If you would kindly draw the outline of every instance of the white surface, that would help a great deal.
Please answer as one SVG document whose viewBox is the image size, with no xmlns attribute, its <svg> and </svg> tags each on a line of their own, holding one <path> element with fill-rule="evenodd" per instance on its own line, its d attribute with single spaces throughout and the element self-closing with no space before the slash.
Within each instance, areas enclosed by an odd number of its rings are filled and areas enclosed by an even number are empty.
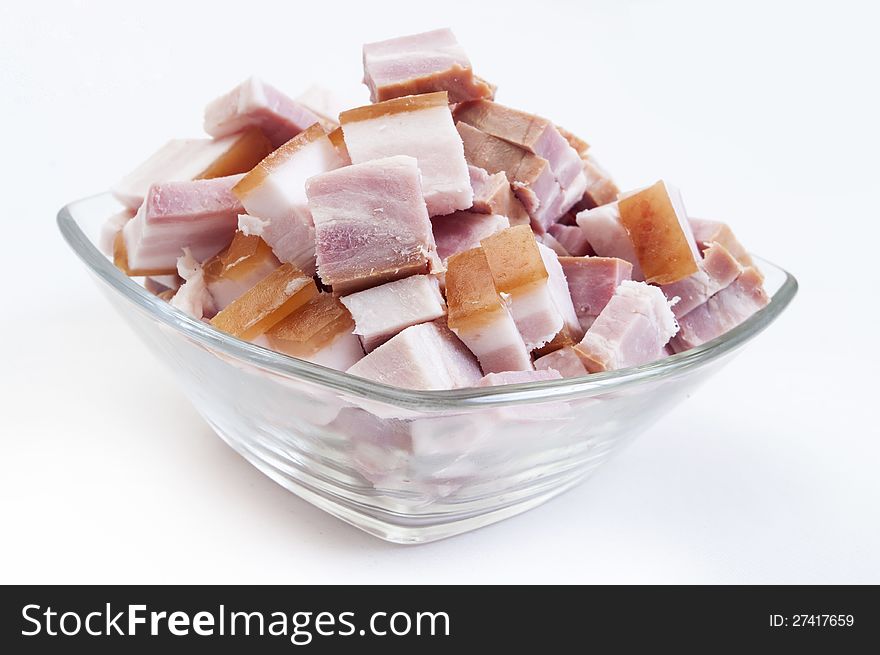
<svg viewBox="0 0 880 655">
<path fill-rule="evenodd" d="M 4 130 L 2 157 L 4 250 L 0 385 L 0 582 L 880 582 L 880 436 L 877 393 L 878 290 L 877 286 L 878 203 L 877 14 L 870 3 L 671 3 L 509 3 L 444 2 L 422 18 L 409 2 L 378 10 L 373 2 L 337 12 L 252 1 L 245 3 L 152 3 L 137 10 L 127 3 L 1 3 L 0 17 L 0 100 Z M 273 484 L 228 449 L 208 428 L 106 303 L 56 232 L 53 214 L 63 202 L 104 189 L 171 136 L 199 136 L 202 106 L 253 72 L 296 95 L 315 80 L 357 100 L 368 95 L 360 86 L 360 43 L 448 24 L 458 33 L 480 75 L 499 84 L 499 100 L 545 114 L 585 137 L 625 188 L 663 177 L 680 186 L 692 215 L 728 219 L 751 249 L 791 269 L 800 279 L 802 291 L 788 312 L 723 372 L 584 485 L 532 512 L 471 534 L 418 548 L 387 545 L 322 513 Z"/>
</svg>

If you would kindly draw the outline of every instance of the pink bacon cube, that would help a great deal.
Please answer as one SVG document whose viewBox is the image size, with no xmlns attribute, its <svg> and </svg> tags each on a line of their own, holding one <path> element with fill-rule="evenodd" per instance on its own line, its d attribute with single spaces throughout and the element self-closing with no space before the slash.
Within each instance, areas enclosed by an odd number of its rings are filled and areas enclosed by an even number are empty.
<svg viewBox="0 0 880 655">
<path fill-rule="evenodd" d="M 259 127 L 273 145 L 277 148 L 313 124 L 320 122 L 320 117 L 303 105 L 294 101 L 270 85 L 255 77 L 251 77 L 226 94 L 211 102 L 205 109 L 204 128 L 207 133 L 215 137 L 220 137 L 239 132 L 250 126 Z"/>
<path fill-rule="evenodd" d="M 371 102 L 378 102 L 403 96 L 442 91 L 448 92 L 450 102 L 455 103 L 494 96 L 494 87 L 474 75 L 468 57 L 450 29 L 446 28 L 363 45 L 364 84 L 369 88 Z"/>
<path fill-rule="evenodd" d="M 144 202 L 133 219 L 126 223 L 116 241 L 114 256 L 115 263 L 130 275 L 164 275 L 177 273 L 177 260 L 185 246 L 189 248 L 197 261 L 204 261 L 218 253 L 230 243 L 236 230 L 239 213 L 244 210 L 231 188 L 242 178 L 238 175 L 213 179 L 155 184 L 151 186 Z"/>
<path fill-rule="evenodd" d="M 262 337 L 271 349 L 285 354 L 341 371 L 347 370 L 365 355 L 358 339 L 352 332 L 354 324 L 349 313 L 336 297 L 328 293 L 320 293 L 267 330 Z"/>
<path fill-rule="evenodd" d="M 679 192 L 661 180 L 650 187 L 625 195 L 618 201 L 620 220 L 628 234 L 646 281 L 657 284 L 670 284 L 697 272 L 700 257 Z"/>
<path fill-rule="evenodd" d="M 480 380 L 482 373 L 475 357 L 456 336 L 440 321 L 410 326 L 374 350 L 346 371 L 352 375 L 403 388 L 430 390 L 449 389 L 472 386 Z"/>
<path fill-rule="evenodd" d="M 737 326 L 769 303 L 769 298 L 763 287 L 763 279 L 759 271 L 754 268 L 746 268 L 731 284 L 714 295 L 706 302 L 686 314 L 680 321 L 680 333 L 671 341 L 672 349 L 677 353 L 700 345 L 718 337 Z"/>
<path fill-rule="evenodd" d="M 559 334 L 564 335 L 568 341 L 577 342 L 583 337 L 585 331 L 581 326 L 569 289 L 565 272 L 559 256 L 547 246 L 539 243 L 537 245 L 545 268 L 548 274 L 548 283 L 550 295 L 555 308 L 563 320 L 563 328 Z"/>
<path fill-rule="evenodd" d="M 558 306 L 545 261 L 553 252 L 537 243 L 529 226 L 516 226 L 484 239 L 481 243 L 496 289 L 509 298 L 511 314 L 526 346 L 530 351 L 540 347 L 552 340 L 564 326 L 564 317 Z M 571 301 L 566 288 L 564 292 L 570 306 Z M 575 324 L 577 320 L 572 307 L 571 312 Z"/>
<path fill-rule="evenodd" d="M 508 308 L 499 295 L 492 278 L 492 273 L 483 248 L 475 248 L 449 257 L 446 278 L 446 292 L 449 327 L 477 357 L 485 373 L 533 369 L 531 358 Z"/>
<path fill-rule="evenodd" d="M 577 152 L 561 134 L 553 123 L 541 117 L 485 100 L 480 100 L 461 104 L 455 109 L 454 119 L 468 124 L 486 133 L 517 145 L 532 153 L 547 160 L 557 182 L 565 195 L 565 199 L 558 211 L 560 216 L 581 199 L 586 189 L 586 181 L 583 170 L 584 165 Z"/>
<path fill-rule="evenodd" d="M 511 185 L 516 196 L 520 201 L 530 217 L 532 226 L 537 233 L 542 233 L 562 215 L 563 193 L 547 160 L 519 146 L 484 132 L 466 123 L 459 121 L 456 126 L 464 147 L 465 156 L 468 164 L 481 168 L 492 174 L 504 172 Z"/>
<path fill-rule="evenodd" d="M 595 372 L 625 368 L 649 363 L 665 356 L 664 347 L 677 331 L 676 320 L 661 289 L 639 282 L 623 281 L 611 299 L 587 332 L 583 340 L 575 348 L 588 371 Z"/>
<path fill-rule="evenodd" d="M 355 322 L 354 333 L 359 336 L 366 352 L 370 352 L 395 335 L 410 326 L 435 320 L 446 314 L 446 305 L 436 277 L 425 275 L 415 275 L 403 279 L 394 281 L 342 297 L 341 301 L 351 314 Z"/>
<path fill-rule="evenodd" d="M 135 169 L 111 188 L 113 195 L 127 207 L 135 210 L 141 205 L 150 186 L 155 183 L 222 177 L 246 172 L 272 151 L 272 145 L 259 128 L 252 127 L 239 133 L 216 139 L 172 139 Z"/>
<path fill-rule="evenodd" d="M 601 257 L 621 259 L 630 263 L 632 267 L 631 275 L 633 280 L 644 280 L 644 275 L 638 262 L 635 250 L 626 229 L 621 221 L 618 203 L 614 202 L 596 208 L 580 212 L 576 217 L 577 224 L 583 231 L 591 247 L 596 254 Z"/>
<path fill-rule="evenodd" d="M 438 260 L 430 222 L 421 190 L 420 174 L 416 158 L 401 155 L 348 166 L 312 177 L 306 184 L 308 204 L 315 224 L 318 274 L 325 285 L 332 286 L 336 295 L 343 295 L 412 275 L 432 272 L 443 268 Z"/>
<path fill-rule="evenodd" d="M 455 128 L 445 91 L 399 98 L 346 111 L 339 115 L 346 147 L 354 164 L 397 155 L 407 155 L 417 159 L 422 178 L 422 188 L 429 215 L 445 215 L 457 210 L 465 210 L 471 207 L 473 195 L 461 140 Z"/>
<path fill-rule="evenodd" d="M 588 330 L 598 316 L 608 303 L 622 281 L 631 279 L 633 264 L 617 258 L 591 257 L 564 257 L 559 260 L 564 272 L 576 314 L 583 330 Z"/>
<path fill-rule="evenodd" d="M 469 165 L 468 167 L 470 180 L 474 195 L 473 200 L 473 205 L 470 211 L 487 214 L 495 214 L 504 216 L 508 219 L 510 226 L 530 224 L 530 218 L 528 213 L 514 194 L 506 175 L 503 171 L 491 175 L 485 170 L 477 166 Z"/>
<path fill-rule="evenodd" d="M 506 216 L 500 215 L 477 213 L 469 211 L 462 211 L 447 215 L 431 218 L 432 227 L 438 254 L 441 260 L 446 261 L 451 255 L 478 247 L 481 240 L 511 226 Z"/>
<path fill-rule="evenodd" d="M 305 191 L 306 180 L 315 175 L 342 167 L 345 162 L 320 125 L 315 124 L 296 136 L 265 158 L 234 187 L 233 191 L 249 214 L 262 221 L 252 223 L 249 229 L 263 238 L 282 262 L 291 263 L 312 276 L 315 271 L 314 227 Z"/>
<path fill-rule="evenodd" d="M 697 245 L 703 251 L 713 243 L 718 243 L 727 249 L 743 267 L 754 266 L 753 260 L 746 249 L 738 240 L 727 223 L 705 219 L 690 218 L 689 220 Z"/>
<path fill-rule="evenodd" d="M 679 298 L 671 307 L 676 318 L 680 318 L 704 303 L 712 296 L 726 287 L 736 279 L 742 271 L 742 267 L 735 257 L 723 246 L 717 243 L 713 243 L 705 250 L 697 272 L 675 283 L 660 286 L 662 290 L 668 299 Z"/>
<path fill-rule="evenodd" d="M 229 247 L 206 262 L 203 267 L 206 285 L 214 300 L 216 311 L 222 310 L 278 268 L 281 264 L 267 244 L 259 236 L 247 235 L 237 230 Z"/>
</svg>

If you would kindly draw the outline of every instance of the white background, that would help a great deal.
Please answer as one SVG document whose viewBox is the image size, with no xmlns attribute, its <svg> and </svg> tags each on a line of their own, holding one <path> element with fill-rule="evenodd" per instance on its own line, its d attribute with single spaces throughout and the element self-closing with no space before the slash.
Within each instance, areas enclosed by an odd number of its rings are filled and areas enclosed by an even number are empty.
<svg viewBox="0 0 880 655">
<path fill-rule="evenodd" d="M 878 425 L 878 179 L 878 16 L 871 3 L 541 2 L 393 3 L 245 2 L 105 2 L 0 4 L 0 68 L 3 310 L 0 314 L 0 582 L 880 582 L 880 429 Z M 474 533 L 417 548 L 385 544 L 330 517 L 267 480 L 217 439 L 102 298 L 55 230 L 54 213 L 66 201 L 103 190 L 171 136 L 199 135 L 203 105 L 254 71 L 294 95 L 316 80 L 357 101 L 367 96 L 360 85 L 360 43 L 445 25 L 453 26 L 480 75 L 499 84 L 498 100 L 546 115 L 585 137 L 624 188 L 665 178 L 682 187 L 691 215 L 727 219 L 750 248 L 796 273 L 802 290 L 788 312 L 726 369 L 582 486 L 534 511 Z"/>
</svg>

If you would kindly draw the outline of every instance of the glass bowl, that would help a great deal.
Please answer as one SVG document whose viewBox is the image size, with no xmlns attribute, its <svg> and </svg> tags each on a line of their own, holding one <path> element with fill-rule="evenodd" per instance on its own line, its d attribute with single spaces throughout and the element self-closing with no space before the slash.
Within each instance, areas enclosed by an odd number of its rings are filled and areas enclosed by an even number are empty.
<svg viewBox="0 0 880 655">
<path fill-rule="evenodd" d="M 151 350 L 174 371 L 182 390 L 220 437 L 261 471 L 303 499 L 379 538 L 398 543 L 428 542 L 475 529 L 528 510 L 571 488 L 694 390 L 780 315 L 796 294 L 797 282 L 789 273 L 759 258 L 771 303 L 735 329 L 702 346 L 648 365 L 580 378 L 495 387 L 439 391 L 406 390 L 375 383 L 277 353 L 227 335 L 176 310 L 121 273 L 95 246 L 102 222 L 120 208 L 108 193 L 70 203 L 57 214 L 62 236 L 99 281 L 105 295 Z"/>
</svg>

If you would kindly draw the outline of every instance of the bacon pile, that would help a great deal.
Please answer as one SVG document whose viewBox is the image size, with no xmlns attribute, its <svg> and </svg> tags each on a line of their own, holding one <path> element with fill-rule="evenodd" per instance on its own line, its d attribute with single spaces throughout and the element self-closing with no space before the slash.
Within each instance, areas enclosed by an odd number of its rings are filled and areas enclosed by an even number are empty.
<svg viewBox="0 0 880 655">
<path fill-rule="evenodd" d="M 770 302 L 759 271 L 726 223 L 689 218 L 678 190 L 663 181 L 622 194 L 596 160 L 588 143 L 547 119 L 495 102 L 495 87 L 474 74 L 469 59 L 451 31 L 442 29 L 363 46 L 364 79 L 373 104 L 340 112 L 336 118 L 320 89 L 295 99 L 253 77 L 207 105 L 204 128 L 212 139 L 173 139 L 111 189 L 125 209 L 108 220 L 100 239 L 117 266 L 175 307 L 231 335 L 292 356 L 383 383 L 412 389 L 445 389 L 550 380 L 642 365 L 718 338 Z"/>
</svg>

